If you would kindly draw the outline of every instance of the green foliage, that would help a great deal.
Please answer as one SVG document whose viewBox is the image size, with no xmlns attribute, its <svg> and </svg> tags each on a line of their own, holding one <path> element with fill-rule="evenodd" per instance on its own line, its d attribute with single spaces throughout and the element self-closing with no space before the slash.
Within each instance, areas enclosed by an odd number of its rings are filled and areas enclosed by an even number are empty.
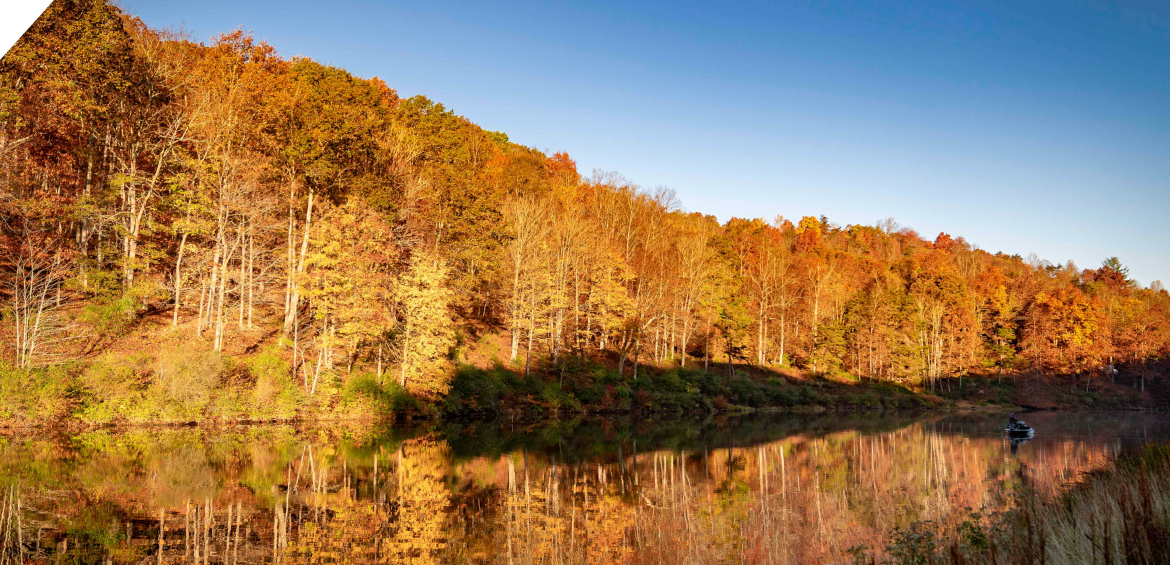
<svg viewBox="0 0 1170 565">
<path fill-rule="evenodd" d="M 799 401 L 803 404 L 811 405 L 819 403 L 819 393 L 811 387 L 806 385 L 801 388 L 799 395 Z"/>
<path fill-rule="evenodd" d="M 290 373 L 291 369 L 287 360 L 281 357 L 277 348 L 269 347 L 252 357 L 248 363 L 249 371 L 255 380 L 254 399 L 257 415 L 262 418 L 288 419 L 295 416 L 303 394 L 301 390 L 293 380 Z"/>
<path fill-rule="evenodd" d="M 846 356 L 846 345 L 845 328 L 839 324 L 832 324 L 819 326 L 816 346 L 812 358 L 814 365 L 820 373 L 834 373 L 842 369 L 842 358 Z"/>
<path fill-rule="evenodd" d="M 460 365 L 456 370 L 453 377 L 450 390 L 444 401 L 444 410 L 449 414 L 479 414 L 492 415 L 498 413 L 500 406 L 500 397 L 507 387 L 505 383 L 515 379 L 512 372 L 497 363 L 490 369 L 485 370 L 468 365 Z"/>
<path fill-rule="evenodd" d="M 150 356 L 143 354 L 121 355 L 109 353 L 96 359 L 81 373 L 80 380 L 83 396 L 83 403 L 79 408 L 77 415 L 81 420 L 92 423 L 108 423 L 121 419 L 132 421 L 146 421 L 158 416 L 160 406 L 164 401 L 157 387 L 149 391 L 150 376 L 154 363 Z"/>
<path fill-rule="evenodd" d="M 800 396 L 794 387 L 783 386 L 785 387 L 772 386 L 771 389 L 771 401 L 773 405 L 790 408 L 796 406 L 800 401 Z"/>
<path fill-rule="evenodd" d="M 124 335 L 134 323 L 137 317 L 135 299 L 129 295 L 99 298 L 89 304 L 84 309 L 80 319 L 94 328 L 98 335 L 105 338 L 115 338 Z"/>
<path fill-rule="evenodd" d="M 347 378 L 343 399 L 352 402 L 362 399 L 372 404 L 373 411 L 372 415 L 377 416 L 400 418 L 427 412 L 429 407 L 403 389 L 395 382 L 384 377 L 380 380 L 374 372 L 362 372 Z"/>
<path fill-rule="evenodd" d="M 886 548 L 892 562 L 898 565 L 932 565 L 938 561 L 938 542 L 935 524 L 929 521 L 917 522 L 905 529 L 896 530 L 893 534 L 893 538 Z"/>
<path fill-rule="evenodd" d="M 165 350 L 157 360 L 148 354 L 117 355 L 111 353 L 98 358 L 83 371 L 80 379 L 83 401 L 77 412 L 78 418 L 91 423 L 167 421 L 173 422 L 198 420 L 204 417 L 210 404 L 214 401 L 210 415 L 221 417 L 237 417 L 247 412 L 248 403 L 237 386 L 218 388 L 225 365 L 223 356 L 217 352 L 185 349 Z"/>
<path fill-rule="evenodd" d="M 1127 267 L 1124 267 L 1118 257 L 1114 256 L 1107 259 L 1102 262 L 1102 268 L 1112 271 L 1119 274 L 1123 277 L 1127 276 L 1129 271 Z"/>
<path fill-rule="evenodd" d="M 58 421 L 69 412 L 75 378 L 68 367 L 58 367 L 35 368 L 30 370 L 20 369 L 0 361 L 0 420 L 12 421 L 25 424 L 33 424 Z"/>
</svg>

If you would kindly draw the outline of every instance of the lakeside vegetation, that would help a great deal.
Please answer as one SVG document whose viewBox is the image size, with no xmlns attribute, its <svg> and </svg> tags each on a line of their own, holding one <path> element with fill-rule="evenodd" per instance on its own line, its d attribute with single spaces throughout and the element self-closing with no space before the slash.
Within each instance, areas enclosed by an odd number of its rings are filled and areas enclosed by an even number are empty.
<svg viewBox="0 0 1170 565">
<path fill-rule="evenodd" d="M 1090 472 L 1068 491 L 1052 499 L 1040 495 L 1034 490 L 1026 489 L 1019 493 L 1014 506 L 985 520 L 976 514 L 948 532 L 941 532 L 934 522 L 920 522 L 897 531 L 880 558 L 860 546 L 853 548 L 855 564 L 917 565 L 924 564 L 976 565 L 981 564 L 1101 564 L 1118 563 L 1150 565 L 1170 562 L 1170 444 L 1153 443 L 1134 453 L 1123 454 L 1107 467 Z"/>
<path fill-rule="evenodd" d="M 363 79 L 303 57 L 290 58 L 238 31 L 205 43 L 149 27 L 104 0 L 56 0 L 0 62 L 0 420 L 10 425 L 141 423 L 402 417 L 468 418 L 589 412 L 710 412 L 743 409 L 883 409 L 990 403 L 1044 407 L 1158 407 L 1170 402 L 1165 380 L 1170 342 L 1170 296 L 1159 282 L 1138 286 L 1115 257 L 1092 269 L 982 250 L 946 233 L 927 238 L 889 219 L 872 226 L 836 224 L 826 217 L 719 220 L 683 209 L 668 188 L 644 189 L 612 173 L 581 174 L 570 156 L 518 145 L 421 96 L 403 99 L 381 78 Z"/>
</svg>

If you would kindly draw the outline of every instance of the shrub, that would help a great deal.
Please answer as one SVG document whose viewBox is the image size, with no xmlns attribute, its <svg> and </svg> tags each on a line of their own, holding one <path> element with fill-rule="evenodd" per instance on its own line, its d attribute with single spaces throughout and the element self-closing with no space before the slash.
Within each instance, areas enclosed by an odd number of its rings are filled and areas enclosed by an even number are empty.
<svg viewBox="0 0 1170 565">
<path fill-rule="evenodd" d="M 635 394 L 634 405 L 642 409 L 649 410 L 653 409 L 654 403 L 650 393 L 645 390 L 637 390 Z"/>
<path fill-rule="evenodd" d="M 625 379 L 615 370 L 608 369 L 600 366 L 593 369 L 592 371 L 595 382 L 605 385 L 611 385 L 619 383 Z"/>
<path fill-rule="evenodd" d="M 595 384 L 592 386 L 576 389 L 575 394 L 582 404 L 590 405 L 601 402 L 606 392 L 606 388 L 600 384 Z"/>
<path fill-rule="evenodd" d="M 106 423 L 122 417 L 132 421 L 146 421 L 157 416 L 161 402 L 149 388 L 152 359 L 146 354 L 128 355 L 107 354 L 98 358 L 83 371 L 80 378 L 83 404 L 77 415 L 83 420 L 96 423 Z"/>
<path fill-rule="evenodd" d="M 277 348 L 269 347 L 249 360 L 248 369 L 255 381 L 254 390 L 254 400 L 259 416 L 275 418 L 289 418 L 294 417 L 301 398 L 301 390 L 291 377 L 289 363 L 280 356 Z"/>
<path fill-rule="evenodd" d="M 680 370 L 676 368 L 668 371 L 658 376 L 653 382 L 659 390 L 666 392 L 681 393 L 686 391 L 686 386 L 682 378 L 680 378 Z"/>
<path fill-rule="evenodd" d="M 81 320 L 95 327 L 98 334 L 104 338 L 114 338 L 125 334 L 129 329 L 136 319 L 134 299 L 129 296 L 119 296 L 99 299 L 85 307 L 82 313 Z"/>
<path fill-rule="evenodd" d="M 618 408 L 619 401 L 618 401 L 615 387 L 612 385 L 605 385 L 604 393 L 600 400 L 600 409 L 605 410 L 612 410 Z"/>
<path fill-rule="evenodd" d="M 749 406 L 757 407 L 766 403 L 766 396 L 760 385 L 751 379 L 745 378 L 737 378 L 731 382 L 732 397 L 736 403 Z"/>
<path fill-rule="evenodd" d="M 680 403 L 681 395 L 666 393 L 657 393 L 654 398 L 654 403 L 656 404 L 659 411 L 669 413 L 679 412 L 683 407 Z"/>
<path fill-rule="evenodd" d="M 351 375 L 345 379 L 339 398 L 341 402 L 339 406 L 334 406 L 335 410 L 340 409 L 354 415 L 376 416 L 389 414 L 393 412 L 394 396 L 394 390 L 383 386 L 382 380 L 374 372 L 364 371 Z M 395 382 L 393 389 L 399 388 Z"/>
<path fill-rule="evenodd" d="M 809 386 L 802 387 L 799 395 L 799 399 L 802 404 L 810 405 L 818 403 L 819 399 L 818 393 Z"/>
<path fill-rule="evenodd" d="M 915 522 L 905 529 L 897 529 L 893 532 L 892 539 L 886 549 L 893 563 L 901 565 L 927 565 L 935 562 L 938 549 L 937 527 L 933 521 Z"/>
<path fill-rule="evenodd" d="M 495 364 L 492 369 L 485 370 L 469 365 L 461 365 L 456 368 L 448 393 L 444 401 L 444 411 L 453 415 L 468 413 L 494 414 L 498 412 L 501 393 L 506 388 L 518 387 L 523 383 L 501 364 Z"/>
<path fill-rule="evenodd" d="M 0 361 L 0 420 L 15 420 L 21 423 L 46 423 L 56 421 L 68 413 L 70 401 L 68 392 L 75 378 L 65 368 L 59 367 L 37 368 L 30 370 L 18 369 Z"/>
<path fill-rule="evenodd" d="M 422 404 L 416 397 L 411 395 L 396 383 L 393 381 L 383 386 L 386 393 L 391 399 L 390 410 L 397 417 L 421 412 L 425 409 Z"/>
<path fill-rule="evenodd" d="M 868 408 L 877 408 L 881 406 L 881 402 L 880 398 L 876 395 L 870 392 L 867 392 L 860 395 L 860 400 L 862 405 Z"/>
<path fill-rule="evenodd" d="M 541 397 L 545 404 L 554 410 L 558 410 L 562 408 L 576 409 L 580 408 L 580 402 L 574 395 L 564 390 L 560 384 L 555 382 L 549 384 L 544 387 Z"/>
<path fill-rule="evenodd" d="M 723 378 L 718 377 L 714 374 L 704 374 L 698 379 L 699 389 L 701 393 L 712 398 L 720 396 L 724 396 L 730 393 L 729 388 Z"/>
<path fill-rule="evenodd" d="M 208 402 L 211 392 L 218 382 L 224 369 L 224 360 L 219 352 L 198 350 L 181 347 L 163 353 L 160 357 L 156 381 L 166 398 L 178 405 L 181 411 L 191 414 L 201 409 Z"/>
<path fill-rule="evenodd" d="M 774 389 L 773 398 L 773 402 L 781 406 L 788 407 L 796 406 L 800 400 L 799 394 L 792 387 L 782 387 L 784 388 Z"/>
</svg>

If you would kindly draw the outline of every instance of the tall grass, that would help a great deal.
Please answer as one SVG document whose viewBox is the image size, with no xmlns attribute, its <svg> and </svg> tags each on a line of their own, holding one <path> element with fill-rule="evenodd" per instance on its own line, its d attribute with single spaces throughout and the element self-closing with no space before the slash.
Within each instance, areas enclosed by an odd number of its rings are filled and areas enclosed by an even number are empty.
<svg viewBox="0 0 1170 565">
<path fill-rule="evenodd" d="M 1150 444 L 1139 452 L 1120 456 L 1113 466 L 1086 475 L 1078 485 L 1054 499 L 1046 499 L 1032 490 L 1026 490 L 1018 496 L 1015 506 L 984 521 L 970 519 L 951 532 L 941 532 L 929 523 L 920 523 L 898 532 L 884 552 L 876 553 L 854 548 L 855 563 L 900 565 L 937 564 L 961 565 L 1004 564 L 1037 565 L 1096 564 L 1154 565 L 1170 563 L 1170 444 Z"/>
</svg>

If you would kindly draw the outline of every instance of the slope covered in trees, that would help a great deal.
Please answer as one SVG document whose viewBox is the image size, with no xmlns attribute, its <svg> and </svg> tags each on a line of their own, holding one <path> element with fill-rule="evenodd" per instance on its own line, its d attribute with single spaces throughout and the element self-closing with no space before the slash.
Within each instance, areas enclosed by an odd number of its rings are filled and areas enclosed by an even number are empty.
<svg viewBox="0 0 1170 565">
<path fill-rule="evenodd" d="M 446 395 L 454 369 L 476 345 L 527 378 L 561 382 L 588 362 L 609 366 L 620 382 L 636 379 L 639 366 L 711 368 L 709 364 L 781 366 L 934 390 L 942 378 L 991 373 L 1065 375 L 1089 386 L 1121 366 L 1145 383 L 1150 365 L 1170 352 L 1170 297 L 1159 282 L 1141 289 L 1114 258 L 1090 270 L 982 250 L 944 233 L 930 240 L 887 219 L 875 226 L 840 226 L 823 217 L 718 220 L 682 210 L 670 190 L 645 191 L 614 174 L 581 175 L 566 153 L 548 154 L 512 142 L 421 96 L 403 99 L 386 84 L 303 58 L 282 58 L 271 46 L 236 31 L 205 45 L 150 28 L 102 0 L 57 0 L 0 62 L 0 289 L 6 379 L 34 379 L 43 390 L 117 400 L 101 389 L 122 387 L 125 394 L 206 400 L 206 391 L 186 375 L 204 365 L 255 388 L 289 389 L 290 402 L 311 403 L 321 390 L 357 390 L 353 374 L 374 374 L 370 387 L 396 386 L 432 400 Z M 104 359 L 100 353 L 119 346 L 150 358 Z M 170 350 L 207 351 L 199 359 L 171 358 Z"/>
</svg>

